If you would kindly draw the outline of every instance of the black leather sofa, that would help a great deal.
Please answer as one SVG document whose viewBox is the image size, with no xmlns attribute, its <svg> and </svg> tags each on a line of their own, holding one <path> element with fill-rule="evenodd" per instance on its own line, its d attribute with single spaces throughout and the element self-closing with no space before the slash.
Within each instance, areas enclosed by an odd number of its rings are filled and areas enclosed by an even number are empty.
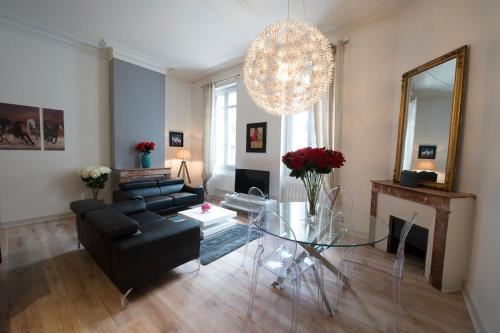
<svg viewBox="0 0 500 333">
<path fill-rule="evenodd" d="M 132 200 L 106 205 L 94 200 L 81 200 L 71 203 L 70 207 L 76 215 L 78 239 L 85 248 L 111 280 L 123 293 L 161 274 L 189 261 L 199 258 L 200 240 L 200 230 L 197 222 L 190 220 L 175 222 L 170 218 L 162 216 L 147 210 L 146 204 L 142 198 L 137 198 Z"/>
<path fill-rule="evenodd" d="M 143 179 L 118 184 L 120 189 L 113 192 L 113 202 L 120 202 L 142 197 L 146 205 L 147 210 L 162 214 L 174 212 L 196 204 L 202 204 L 204 200 L 204 190 L 203 186 L 192 186 L 185 184 L 183 179 L 151 180 Z"/>
</svg>

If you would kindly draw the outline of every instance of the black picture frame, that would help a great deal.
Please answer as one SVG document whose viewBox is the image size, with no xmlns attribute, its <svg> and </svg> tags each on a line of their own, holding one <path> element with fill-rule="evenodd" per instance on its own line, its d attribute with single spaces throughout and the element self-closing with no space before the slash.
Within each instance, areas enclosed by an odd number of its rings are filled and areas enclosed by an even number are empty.
<svg viewBox="0 0 500 333">
<path fill-rule="evenodd" d="M 418 155 L 418 159 L 434 159 L 436 158 L 436 154 L 437 146 L 435 145 L 419 145 Z"/>
<path fill-rule="evenodd" d="M 251 123 L 247 124 L 246 137 L 246 152 L 253 153 L 266 153 L 267 129 L 267 122 L 261 122 L 259 123 Z M 259 131 L 256 134 L 255 131 Z"/>
<path fill-rule="evenodd" d="M 184 140 L 183 136 L 183 132 L 171 131 L 169 131 L 169 146 L 172 147 L 183 147 Z"/>
</svg>

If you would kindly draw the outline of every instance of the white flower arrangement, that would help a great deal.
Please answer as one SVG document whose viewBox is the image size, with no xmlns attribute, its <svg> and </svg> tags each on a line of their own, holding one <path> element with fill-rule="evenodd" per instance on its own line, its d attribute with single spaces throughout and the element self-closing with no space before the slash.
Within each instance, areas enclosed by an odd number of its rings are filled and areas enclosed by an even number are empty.
<svg viewBox="0 0 500 333">
<path fill-rule="evenodd" d="M 103 175 L 107 175 L 111 173 L 111 169 L 109 167 L 103 166 L 90 166 L 82 168 L 81 168 L 77 170 L 76 174 L 82 178 L 92 178 L 96 179 L 102 176 Z"/>
<path fill-rule="evenodd" d="M 87 187 L 92 188 L 93 192 L 94 199 L 98 198 L 99 191 L 104 188 L 109 175 L 111 172 L 111 168 L 104 166 L 90 166 L 81 168 L 76 171 L 76 174 L 80 177 Z"/>
</svg>

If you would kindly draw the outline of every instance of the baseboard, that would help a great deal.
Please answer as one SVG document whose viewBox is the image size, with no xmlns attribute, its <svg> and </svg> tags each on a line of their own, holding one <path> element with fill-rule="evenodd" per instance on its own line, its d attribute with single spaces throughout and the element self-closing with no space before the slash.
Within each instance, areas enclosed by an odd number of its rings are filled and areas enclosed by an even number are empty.
<svg viewBox="0 0 500 333">
<path fill-rule="evenodd" d="M 463 294 L 465 303 L 472 321 L 474 328 L 477 333 L 488 333 L 485 327 L 481 318 L 480 313 L 476 304 L 473 299 L 472 299 L 467 287 L 466 286 L 463 290 Z"/>
<path fill-rule="evenodd" d="M 67 213 L 63 213 L 44 216 L 26 219 L 10 221 L 2 223 L 0 223 L 0 229 L 4 229 L 23 225 L 46 222 L 65 218 L 74 217 L 75 215 L 74 213 L 70 212 L 65 212 Z"/>
</svg>

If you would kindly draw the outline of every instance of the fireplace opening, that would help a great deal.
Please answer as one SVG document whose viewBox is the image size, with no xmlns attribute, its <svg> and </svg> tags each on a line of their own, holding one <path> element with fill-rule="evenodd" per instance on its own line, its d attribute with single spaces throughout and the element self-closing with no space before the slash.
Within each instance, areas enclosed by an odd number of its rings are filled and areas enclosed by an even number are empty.
<svg viewBox="0 0 500 333">
<path fill-rule="evenodd" d="M 428 239 L 428 229 L 422 227 L 414 224 L 409 233 L 406 239 L 405 254 L 419 262 L 425 263 L 426 254 Z M 391 215 L 389 223 L 390 232 L 387 244 L 387 252 L 396 254 L 400 241 L 401 232 L 405 222 L 405 220 Z"/>
</svg>

